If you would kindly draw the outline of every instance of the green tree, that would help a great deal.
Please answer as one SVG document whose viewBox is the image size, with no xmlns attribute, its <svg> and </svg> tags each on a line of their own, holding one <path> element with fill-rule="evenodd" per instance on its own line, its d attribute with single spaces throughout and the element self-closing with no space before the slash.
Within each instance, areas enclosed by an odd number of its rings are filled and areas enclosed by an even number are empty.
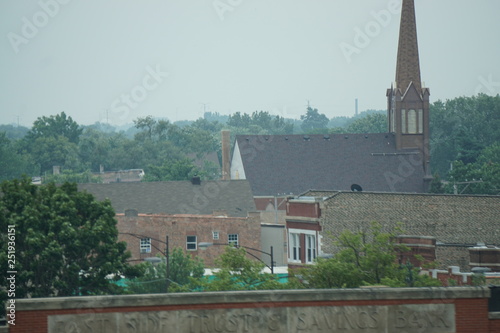
<svg viewBox="0 0 500 333">
<path fill-rule="evenodd" d="M 111 144 L 111 138 L 114 134 L 109 134 L 99 130 L 90 127 L 85 129 L 81 136 L 78 146 L 79 157 L 87 169 L 96 172 L 100 171 L 100 166 L 102 165 L 110 168 L 110 154 L 112 149 Z"/>
<path fill-rule="evenodd" d="M 172 160 L 174 161 L 167 160 L 159 166 L 149 165 L 147 169 L 146 174 L 143 179 L 143 181 L 172 181 L 187 180 L 191 179 L 194 175 L 201 175 L 201 172 L 198 167 L 195 166 L 190 159 L 184 158 L 185 159 Z"/>
<path fill-rule="evenodd" d="M 14 142 L 12 142 L 7 138 L 5 133 L 0 132 L 0 181 L 13 179 L 14 178 L 20 177 L 24 174 L 31 175 L 37 174 L 37 171 L 30 159 L 31 156 L 28 154 L 21 154 L 17 152 L 17 148 Z"/>
<path fill-rule="evenodd" d="M 319 258 L 314 266 L 310 268 L 306 268 L 302 269 L 301 273 L 305 282 L 308 287 L 320 289 L 341 288 L 355 288 L 361 286 L 363 282 L 361 273 L 358 267 L 352 262 L 345 262 L 336 258 L 327 259 Z"/>
<path fill-rule="evenodd" d="M 446 192 L 445 191 L 444 185 L 439 175 L 439 173 L 435 173 L 432 180 L 430 184 L 429 193 L 441 194 Z"/>
<path fill-rule="evenodd" d="M 213 280 L 205 280 L 203 284 L 203 289 L 207 291 L 253 290 L 284 289 L 284 285 L 277 281 L 276 276 L 271 274 L 262 272 L 265 266 L 263 262 L 254 260 L 247 258 L 247 251 L 243 248 L 238 248 L 231 246 L 227 246 L 225 252 L 216 260 L 215 264 L 219 269 L 215 272 Z"/>
<path fill-rule="evenodd" d="M 64 111 L 59 114 L 54 116 L 37 118 L 31 129 L 26 136 L 26 139 L 30 142 L 32 142 L 39 138 L 57 137 L 62 136 L 66 138 L 70 143 L 78 144 L 79 138 L 83 131 L 83 130 L 72 118 L 67 116 Z"/>
<path fill-rule="evenodd" d="M 318 110 L 311 107 L 308 107 L 305 115 L 301 115 L 301 120 L 303 120 L 301 127 L 304 132 L 310 133 L 315 130 L 322 130 L 326 129 L 329 122 L 329 119 L 324 114 L 320 114 Z"/>
<path fill-rule="evenodd" d="M 445 101 L 437 101 L 430 106 L 431 157 L 431 169 L 441 175 L 446 179 L 451 163 L 456 160 L 460 160 L 466 164 L 475 162 L 481 149 L 500 141 L 500 95 L 494 96 L 481 94 L 471 97 L 460 97 Z"/>
<path fill-rule="evenodd" d="M 168 292 L 189 292 L 199 287 L 204 274 L 204 263 L 198 257 L 194 258 L 189 254 L 184 252 L 181 248 L 175 248 L 169 256 Z M 157 265 L 150 263 L 142 263 L 137 266 L 141 273 L 137 278 L 131 279 L 128 283 L 128 290 L 133 293 L 163 293 L 167 291 L 166 264 L 165 257 L 159 257 L 163 260 Z"/>
<path fill-rule="evenodd" d="M 352 262 L 359 270 L 364 282 L 371 284 L 379 284 L 384 277 L 391 276 L 397 267 L 396 260 L 396 253 L 398 246 L 394 241 L 396 234 L 393 232 L 390 233 L 382 232 L 382 226 L 377 223 L 373 223 L 368 231 L 364 231 L 356 233 L 346 230 L 337 238 L 337 244 L 344 249 L 336 256 L 343 262 Z"/>
<path fill-rule="evenodd" d="M 38 137 L 32 144 L 30 148 L 30 152 L 34 161 L 40 168 L 39 172 L 43 174 L 47 172 L 52 173 L 53 166 L 61 166 L 63 170 L 65 168 L 79 171 L 83 168 L 78 155 L 78 146 L 74 143 L 70 142 L 65 136 L 56 136 L 54 137 Z"/>
<path fill-rule="evenodd" d="M 0 125 L 0 133 L 4 132 L 7 138 L 16 140 L 21 139 L 29 132 L 29 128 L 22 126 L 4 125 Z"/>
<path fill-rule="evenodd" d="M 34 122 L 33 126 L 22 141 L 22 151 L 31 154 L 34 163 L 38 165 L 39 169 L 37 174 L 41 174 L 51 171 L 53 166 L 56 165 L 66 168 L 81 171 L 85 169 L 80 160 L 78 154 L 78 143 L 83 130 L 80 126 L 63 112 L 60 114 L 48 117 L 40 117 Z"/>
<path fill-rule="evenodd" d="M 387 132 L 388 127 L 387 126 L 387 117 L 385 114 L 377 113 L 373 113 L 371 114 L 367 114 L 365 117 L 359 118 L 353 121 L 347 126 L 346 131 L 348 133 L 383 133 Z"/>
<path fill-rule="evenodd" d="M 382 232 L 381 224 L 373 223 L 368 230 L 358 232 L 344 231 L 336 240 L 336 244 L 340 247 L 340 251 L 332 258 L 328 259 L 319 258 L 315 265 L 300 270 L 307 288 L 350 288 L 365 285 L 373 285 L 382 284 L 395 287 L 412 286 L 434 286 L 439 285 L 439 281 L 418 275 L 420 270 L 406 264 L 398 264 L 396 259 L 399 251 L 408 251 L 406 247 L 395 242 L 396 234 L 402 232 L 397 228 L 391 232 Z"/>
<path fill-rule="evenodd" d="M 32 185 L 29 178 L 6 181 L 1 184 L 0 209 L 0 228 L 5 231 L 0 234 L 1 240 L 0 267 L 3 272 L 16 269 L 16 298 L 110 294 L 122 293 L 124 289 L 111 282 L 122 274 L 133 274 L 136 272 L 125 262 L 130 255 L 126 250 L 126 244 L 118 241 L 115 214 L 109 201 L 97 202 L 91 194 L 77 191 L 76 183 L 66 183 L 58 187 L 53 183 L 38 186 Z M 7 267 L 8 240 L 6 232 L 9 226 L 15 229 L 15 267 Z M 4 293 L 7 280 L 3 277 L 0 290 Z"/>
</svg>

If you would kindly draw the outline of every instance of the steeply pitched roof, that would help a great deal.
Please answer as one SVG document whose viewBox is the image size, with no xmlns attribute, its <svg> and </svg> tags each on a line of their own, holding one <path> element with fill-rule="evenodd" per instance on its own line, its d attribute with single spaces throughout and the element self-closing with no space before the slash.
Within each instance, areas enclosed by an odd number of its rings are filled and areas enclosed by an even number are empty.
<svg viewBox="0 0 500 333">
<path fill-rule="evenodd" d="M 421 81 L 419 59 L 417 36 L 414 0 L 404 0 L 402 4 L 402 10 L 400 26 L 397 60 L 396 79 L 397 88 L 401 89 L 403 93 L 412 81 L 416 88 L 419 92 L 421 88 Z"/>
<path fill-rule="evenodd" d="M 295 135 L 271 135 L 267 136 L 245 135 L 236 135 L 236 143 L 241 156 L 246 179 L 250 182 L 254 195 L 298 194 L 310 189 L 351 190 L 352 184 L 358 184 L 366 191 L 397 192 L 424 192 L 424 174 L 421 154 L 416 150 L 397 151 L 393 134 L 376 133 L 372 134 Z"/>
<path fill-rule="evenodd" d="M 116 213 L 122 213 L 128 209 L 136 209 L 138 213 L 165 214 L 211 214 L 215 211 L 227 211 L 228 216 L 241 217 L 247 216 L 247 212 L 256 210 L 250 186 L 247 180 L 234 180 L 232 181 L 201 181 L 201 185 L 195 185 L 189 181 L 151 182 L 123 183 L 97 184 L 78 184 L 79 190 L 91 193 L 99 200 L 109 198 Z"/>
</svg>

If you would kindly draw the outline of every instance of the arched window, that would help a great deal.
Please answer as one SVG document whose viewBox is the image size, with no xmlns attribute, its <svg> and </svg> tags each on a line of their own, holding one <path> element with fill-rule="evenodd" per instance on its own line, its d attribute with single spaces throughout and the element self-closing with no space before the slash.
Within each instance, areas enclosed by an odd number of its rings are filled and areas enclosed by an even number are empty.
<svg viewBox="0 0 500 333">
<path fill-rule="evenodd" d="M 391 109 L 390 118 L 390 130 L 393 134 L 395 131 L 395 124 L 394 113 L 394 109 Z"/>
<path fill-rule="evenodd" d="M 424 110 L 420 109 L 418 111 L 418 133 L 423 133 L 423 111 Z"/>
<path fill-rule="evenodd" d="M 409 110 L 408 113 L 408 133 L 412 134 L 416 134 L 417 132 L 417 114 L 415 110 Z"/>
<path fill-rule="evenodd" d="M 406 110 L 403 109 L 401 112 L 401 133 L 407 133 L 406 118 Z"/>
</svg>

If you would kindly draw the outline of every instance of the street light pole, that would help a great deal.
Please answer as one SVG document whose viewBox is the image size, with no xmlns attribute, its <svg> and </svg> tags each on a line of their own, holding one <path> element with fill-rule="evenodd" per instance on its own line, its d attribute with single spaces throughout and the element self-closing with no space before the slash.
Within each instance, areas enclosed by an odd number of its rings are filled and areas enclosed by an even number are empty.
<svg viewBox="0 0 500 333">
<path fill-rule="evenodd" d="M 170 269 L 169 266 L 169 237 L 170 236 L 166 235 L 166 273 L 166 291 L 168 294 L 170 281 L 169 276 Z"/>
</svg>

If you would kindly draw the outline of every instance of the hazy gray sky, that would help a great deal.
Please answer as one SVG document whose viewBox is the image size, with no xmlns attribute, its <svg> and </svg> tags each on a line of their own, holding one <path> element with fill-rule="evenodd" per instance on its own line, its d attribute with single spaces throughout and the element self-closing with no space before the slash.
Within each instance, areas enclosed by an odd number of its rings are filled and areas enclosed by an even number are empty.
<svg viewBox="0 0 500 333">
<path fill-rule="evenodd" d="M 354 115 L 355 98 L 359 98 L 359 110 L 386 108 L 385 91 L 394 80 L 401 0 L 79 0 L 0 0 L 0 92 L 0 123 L 17 123 L 30 127 L 37 117 L 53 115 L 64 111 L 81 125 L 108 120 L 110 124 L 131 123 L 133 119 L 149 115 L 175 120 L 202 118 L 204 110 L 225 114 L 263 110 L 286 117 L 299 118 L 308 103 L 329 117 Z M 500 0 L 415 0 L 422 78 L 431 91 L 431 101 L 471 95 L 481 92 L 497 95 L 500 91 Z"/>
</svg>

